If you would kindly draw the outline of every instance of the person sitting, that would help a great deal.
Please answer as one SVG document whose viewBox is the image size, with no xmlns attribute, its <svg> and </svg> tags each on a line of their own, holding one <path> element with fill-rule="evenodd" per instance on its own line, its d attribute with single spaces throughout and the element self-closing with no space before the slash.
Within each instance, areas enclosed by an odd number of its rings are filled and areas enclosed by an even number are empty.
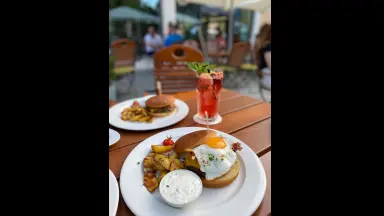
<svg viewBox="0 0 384 216">
<path fill-rule="evenodd" d="M 216 36 L 216 40 L 215 38 L 217 49 L 219 53 L 224 52 L 227 50 L 227 45 L 226 40 L 223 35 L 222 31 L 218 28 L 217 30 L 218 34 Z M 227 58 L 225 57 L 216 57 L 218 58 L 213 58 L 215 62 L 218 62 L 220 64 L 225 64 Z"/>
<path fill-rule="evenodd" d="M 148 32 L 144 37 L 145 51 L 147 55 L 152 56 L 156 51 L 162 47 L 162 39 L 160 35 L 156 33 L 156 32 L 153 26 L 149 26 L 148 28 Z"/>
<path fill-rule="evenodd" d="M 216 36 L 216 44 L 218 48 L 219 53 L 220 52 L 222 52 L 226 51 L 227 46 L 226 41 L 223 35 L 221 30 L 219 29 L 217 29 L 218 33 Z"/>
<path fill-rule="evenodd" d="M 256 37 L 255 54 L 256 62 L 262 73 L 262 83 L 266 88 L 271 89 L 271 24 L 264 24 L 260 29 L 259 33 Z"/>
<path fill-rule="evenodd" d="M 169 34 L 165 40 L 164 45 L 164 47 L 167 47 L 174 44 L 183 44 L 184 40 L 184 39 L 181 35 L 177 33 L 178 28 L 177 24 L 174 25 L 170 24 L 169 27 L 170 29 Z"/>
</svg>

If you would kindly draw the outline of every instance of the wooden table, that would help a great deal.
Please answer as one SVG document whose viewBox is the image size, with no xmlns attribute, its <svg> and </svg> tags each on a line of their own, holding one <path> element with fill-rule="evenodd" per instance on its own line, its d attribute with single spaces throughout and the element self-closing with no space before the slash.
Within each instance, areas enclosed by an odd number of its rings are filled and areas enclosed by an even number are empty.
<svg viewBox="0 0 384 216">
<path fill-rule="evenodd" d="M 271 127 L 271 105 L 260 100 L 245 96 L 233 91 L 223 89 L 221 93 L 220 112 L 223 120 L 220 124 L 211 126 L 211 128 L 230 134 L 241 140 L 255 151 L 264 166 L 267 178 L 267 190 L 263 201 L 259 207 L 253 215 L 256 216 L 268 216 L 271 212 L 271 176 L 270 172 L 271 168 L 270 162 L 271 158 L 270 125 Z M 161 129 L 150 131 L 142 132 L 121 130 L 116 128 L 112 128 L 120 133 L 121 139 L 114 145 L 109 148 L 109 167 L 118 180 L 121 168 L 127 156 L 135 146 L 145 139 L 159 132 L 173 128 L 192 126 L 206 127 L 203 125 L 199 125 L 193 121 L 193 116 L 197 111 L 197 106 L 196 91 L 173 94 L 176 98 L 182 100 L 188 105 L 190 110 L 186 118 L 177 124 Z M 123 216 L 134 215 L 128 208 L 120 194 L 120 201 L 116 216 Z M 113 106 L 116 102 L 109 100 L 109 107 Z"/>
</svg>

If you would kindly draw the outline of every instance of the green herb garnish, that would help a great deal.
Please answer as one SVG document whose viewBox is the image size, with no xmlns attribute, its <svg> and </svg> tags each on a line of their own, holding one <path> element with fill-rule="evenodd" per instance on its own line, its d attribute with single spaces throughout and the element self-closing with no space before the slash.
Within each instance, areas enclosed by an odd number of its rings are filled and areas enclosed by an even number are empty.
<svg viewBox="0 0 384 216">
<path fill-rule="evenodd" d="M 210 154 L 207 156 L 209 156 L 209 160 L 212 161 L 214 160 L 214 155 Z"/>
<path fill-rule="evenodd" d="M 193 70 L 197 72 L 199 75 L 203 73 L 211 73 L 209 72 L 217 66 L 215 65 L 211 65 L 208 63 L 191 62 L 187 62 L 188 67 Z"/>
<path fill-rule="evenodd" d="M 140 162 L 137 162 L 137 164 L 140 164 Z"/>
</svg>

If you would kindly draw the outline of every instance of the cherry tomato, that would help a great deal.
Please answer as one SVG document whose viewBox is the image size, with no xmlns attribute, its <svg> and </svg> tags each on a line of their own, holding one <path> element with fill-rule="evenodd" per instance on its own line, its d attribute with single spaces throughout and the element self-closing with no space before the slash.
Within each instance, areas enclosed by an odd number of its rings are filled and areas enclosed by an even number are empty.
<svg viewBox="0 0 384 216">
<path fill-rule="evenodd" d="M 173 142 L 172 137 L 168 137 L 163 141 L 163 145 L 165 146 L 174 145 L 174 140 Z"/>
<path fill-rule="evenodd" d="M 138 101 L 134 101 L 131 107 L 131 108 L 140 107 L 141 106 L 139 102 Z"/>
</svg>

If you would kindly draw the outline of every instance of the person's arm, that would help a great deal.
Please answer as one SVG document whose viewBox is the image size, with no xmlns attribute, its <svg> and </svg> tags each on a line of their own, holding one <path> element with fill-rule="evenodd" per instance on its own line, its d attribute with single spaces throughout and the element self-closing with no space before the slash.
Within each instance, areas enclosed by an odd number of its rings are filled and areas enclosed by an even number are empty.
<svg viewBox="0 0 384 216">
<path fill-rule="evenodd" d="M 147 46 L 151 46 L 151 44 L 149 42 L 149 38 L 146 36 L 144 36 L 144 46 L 146 47 Z"/>
<path fill-rule="evenodd" d="M 156 46 L 158 48 L 164 47 L 163 46 L 163 41 L 161 37 L 162 36 L 158 36 L 158 40 Z"/>
</svg>

